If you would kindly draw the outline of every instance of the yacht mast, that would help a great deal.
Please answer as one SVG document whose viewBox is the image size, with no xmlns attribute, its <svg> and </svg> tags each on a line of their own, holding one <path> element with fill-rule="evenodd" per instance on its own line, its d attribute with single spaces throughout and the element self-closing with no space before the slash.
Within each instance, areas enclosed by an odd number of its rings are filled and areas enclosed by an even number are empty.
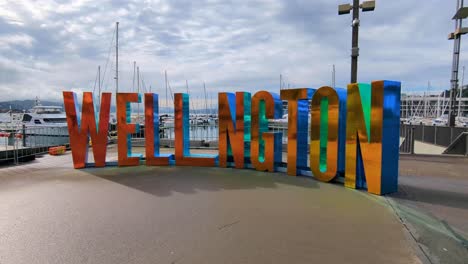
<svg viewBox="0 0 468 264">
<path fill-rule="evenodd" d="M 135 75 L 136 71 L 135 73 L 136 67 L 136 61 L 134 61 L 133 66 L 133 73 L 132 88 L 132 93 L 135 89 Z"/>
<path fill-rule="evenodd" d="M 212 114 L 213 114 L 213 109 L 214 111 L 213 104 L 213 96 L 210 92 L 210 109 L 209 113 Z"/>
<path fill-rule="evenodd" d="M 424 98 L 423 96 L 424 104 L 424 118 L 427 118 L 427 106 L 428 102 L 427 97 L 429 92 L 430 82 L 431 81 L 428 81 L 427 92 L 424 92 Z"/>
<path fill-rule="evenodd" d="M 461 112 L 462 97 L 463 91 L 464 79 L 465 71 L 465 66 L 463 66 L 462 69 L 462 77 L 460 89 L 459 95 L 458 110 L 458 115 L 457 115 L 460 119 L 461 115 L 460 116 Z"/>
<path fill-rule="evenodd" d="M 280 74 L 280 87 L 279 87 L 281 91 L 282 89 L 282 74 Z"/>
<path fill-rule="evenodd" d="M 101 99 L 101 69 L 99 64 L 98 69 L 98 105 L 100 106 Z M 99 110 L 100 108 L 99 106 Z"/>
<path fill-rule="evenodd" d="M 115 73 L 116 89 L 116 93 L 120 92 L 118 90 L 118 38 L 119 40 L 118 35 L 118 30 L 119 22 L 116 22 L 116 68 Z"/>
<path fill-rule="evenodd" d="M 139 66 L 137 66 L 137 91 L 139 97 L 140 87 L 140 79 Z M 137 107 L 137 123 L 141 122 L 140 121 L 140 102 L 138 102 Z"/>
<path fill-rule="evenodd" d="M 166 88 L 165 86 L 166 90 L 166 108 L 168 108 L 168 85 L 167 76 L 167 72 L 165 69 L 165 84 Z"/>
<path fill-rule="evenodd" d="M 195 117 L 196 115 L 195 108 L 194 99 L 190 100 L 192 107 L 191 107 L 193 112 L 194 112 Z M 186 91 L 189 96 L 190 96 L 189 91 L 188 80 L 186 80 Z"/>
<path fill-rule="evenodd" d="M 203 83 L 204 91 L 205 107 L 205 114 L 209 113 L 208 112 L 207 97 L 205 82 Z"/>
<path fill-rule="evenodd" d="M 335 66 L 333 63 L 332 76 L 332 88 L 335 88 Z"/>
</svg>

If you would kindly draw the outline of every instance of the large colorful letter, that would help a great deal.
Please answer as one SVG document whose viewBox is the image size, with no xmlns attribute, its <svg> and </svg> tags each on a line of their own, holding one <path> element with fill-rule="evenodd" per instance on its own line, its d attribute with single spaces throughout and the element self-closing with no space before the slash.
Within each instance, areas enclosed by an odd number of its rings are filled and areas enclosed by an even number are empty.
<svg viewBox="0 0 468 264">
<path fill-rule="evenodd" d="M 297 175 L 297 169 L 307 169 L 307 148 L 308 128 L 309 100 L 315 90 L 307 88 L 301 88 L 299 89 L 287 89 L 280 91 L 281 99 L 288 101 L 288 131 L 287 154 L 287 171 L 288 175 L 295 176 Z"/>
<path fill-rule="evenodd" d="M 76 94 L 72 92 L 63 91 L 65 109 L 67 118 L 68 129 L 73 160 L 74 168 L 85 168 L 87 161 L 89 137 L 91 137 L 92 142 L 93 154 L 96 168 L 105 166 L 106 153 L 107 147 L 107 140 L 109 121 L 109 116 L 111 97 L 111 93 L 103 93 L 102 96 L 99 114 L 99 120 L 96 119 L 95 114 L 95 109 L 91 92 L 83 92 L 83 99 L 81 121 L 78 113 L 78 108 L 76 104 Z M 95 127 L 98 122 L 98 129 Z"/>
<path fill-rule="evenodd" d="M 334 88 L 339 98 L 339 111 L 338 132 L 339 136 L 338 137 L 338 160 L 337 175 L 344 176 L 345 172 L 345 163 L 346 155 L 345 151 L 346 139 L 346 133 L 347 101 L 347 90 L 343 88 Z"/>
<path fill-rule="evenodd" d="M 142 155 L 140 154 L 132 154 L 131 143 L 131 134 L 139 132 L 139 124 L 131 124 L 131 108 L 130 103 L 133 102 L 140 103 L 141 99 L 140 94 L 136 93 L 117 93 L 117 122 L 118 144 L 118 166 L 134 166 L 139 165 L 139 161 Z"/>
<path fill-rule="evenodd" d="M 147 166 L 164 165 L 169 165 L 169 160 L 173 158 L 174 154 L 170 154 L 164 155 L 160 154 L 159 125 L 159 110 L 158 95 L 153 93 L 145 93 L 145 132 L 146 164 Z"/>
<path fill-rule="evenodd" d="M 346 144 L 345 186 L 352 188 L 364 188 L 366 182 L 368 192 L 380 195 L 397 191 L 398 183 L 399 134 L 400 100 L 400 83 L 389 81 L 374 81 L 372 85 L 360 84 L 348 84 Z"/>
<path fill-rule="evenodd" d="M 312 173 L 316 179 L 327 182 L 331 180 L 336 176 L 338 161 L 338 138 L 339 104 L 339 98 L 337 92 L 333 89 L 331 87 L 325 86 L 316 91 L 312 99 L 311 127 L 310 150 L 310 166 Z"/>
<path fill-rule="evenodd" d="M 176 93 L 174 98 L 175 110 L 175 161 L 176 165 L 187 166 L 201 166 L 206 167 L 215 166 L 216 162 L 217 155 L 190 154 L 190 141 L 189 110 L 189 95 L 182 93 Z"/>
<path fill-rule="evenodd" d="M 268 132 L 268 122 L 267 118 L 274 119 L 282 118 L 282 103 L 278 95 L 270 93 L 266 91 L 259 91 L 253 96 L 252 101 L 251 142 L 251 162 L 254 168 L 259 171 L 266 171 L 273 172 L 275 169 L 275 162 L 281 162 L 282 142 L 282 133 L 272 133 Z"/>
<path fill-rule="evenodd" d="M 236 168 L 244 168 L 244 160 L 247 153 L 245 143 L 246 135 L 248 138 L 247 142 L 250 142 L 250 122 L 246 122 L 246 120 L 250 121 L 250 105 L 251 97 L 250 93 L 242 92 L 236 92 L 236 94 L 230 93 L 218 93 L 219 111 L 219 167 L 227 167 L 228 157 L 232 157 Z"/>
</svg>

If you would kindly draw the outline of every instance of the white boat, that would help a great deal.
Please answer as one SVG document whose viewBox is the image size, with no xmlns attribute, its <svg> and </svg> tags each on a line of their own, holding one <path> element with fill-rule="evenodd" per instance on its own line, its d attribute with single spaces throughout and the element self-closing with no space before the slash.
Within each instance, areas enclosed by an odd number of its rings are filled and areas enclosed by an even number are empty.
<svg viewBox="0 0 468 264">
<path fill-rule="evenodd" d="M 468 127 L 468 117 L 463 117 L 457 116 L 456 119 L 456 126 L 461 127 Z"/>
<path fill-rule="evenodd" d="M 48 146 L 61 145 L 69 143 L 69 137 L 67 125 L 66 115 L 61 106 L 43 106 L 39 104 L 32 108 L 30 112 L 22 114 L 22 124 L 25 126 L 18 129 L 24 134 L 26 141 L 26 146 L 31 146 L 44 145 Z"/>
<path fill-rule="evenodd" d="M 435 126 L 447 126 L 448 122 L 448 116 L 446 115 L 441 115 L 441 116 L 432 120 L 432 125 Z"/>
</svg>

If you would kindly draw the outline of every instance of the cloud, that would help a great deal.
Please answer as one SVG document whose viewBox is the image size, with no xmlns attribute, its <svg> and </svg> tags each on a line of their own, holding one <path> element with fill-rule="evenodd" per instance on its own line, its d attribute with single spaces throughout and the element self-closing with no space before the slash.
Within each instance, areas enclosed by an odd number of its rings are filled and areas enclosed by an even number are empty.
<svg viewBox="0 0 468 264">
<path fill-rule="evenodd" d="M 216 98 L 216 92 L 243 90 L 252 92 L 262 89 L 278 92 L 280 73 L 289 87 L 317 87 L 331 84 L 331 67 L 336 64 L 336 85 L 343 87 L 349 82 L 351 31 L 351 15 L 337 16 L 337 5 L 343 1 L 269 0 L 243 1 L 219 1 L 215 0 L 193 1 L 180 0 L 140 1 L 7 1 L 0 4 L 0 100 L 29 99 L 39 96 L 43 99 L 61 100 L 61 90 L 94 90 L 97 68 L 101 64 L 104 90 L 114 91 L 115 51 L 114 42 L 114 22 L 119 20 L 119 91 L 131 91 L 133 86 L 133 62 L 137 61 L 147 91 L 150 86 L 164 98 L 165 94 L 164 70 L 167 70 L 171 87 L 176 92 L 186 91 L 186 79 L 193 98 L 202 98 L 204 81 L 210 96 Z M 422 5 L 416 1 L 377 1 L 376 11 L 361 14 L 359 72 L 359 80 L 367 82 L 376 79 L 401 80 L 405 91 L 424 90 L 429 80 L 433 89 L 445 89 L 449 87 L 453 43 L 445 38 L 453 29 L 452 17 L 456 8 L 443 1 L 429 0 Z M 467 62 L 463 48 L 460 66 Z"/>
</svg>

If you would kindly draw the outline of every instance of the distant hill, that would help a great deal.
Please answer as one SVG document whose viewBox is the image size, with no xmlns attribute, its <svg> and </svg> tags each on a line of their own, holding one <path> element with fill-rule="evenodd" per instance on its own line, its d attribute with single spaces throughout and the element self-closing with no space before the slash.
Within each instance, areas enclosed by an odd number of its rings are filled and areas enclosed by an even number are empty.
<svg viewBox="0 0 468 264">
<path fill-rule="evenodd" d="M 23 110 L 28 110 L 32 108 L 35 104 L 35 100 L 14 100 L 10 101 L 4 101 L 0 102 L 0 113 L 3 112 L 3 113 L 9 111 L 11 106 L 12 111 L 15 112 L 23 112 Z M 41 101 L 42 106 L 43 105 L 52 106 L 63 106 L 63 102 L 49 101 Z"/>
</svg>

